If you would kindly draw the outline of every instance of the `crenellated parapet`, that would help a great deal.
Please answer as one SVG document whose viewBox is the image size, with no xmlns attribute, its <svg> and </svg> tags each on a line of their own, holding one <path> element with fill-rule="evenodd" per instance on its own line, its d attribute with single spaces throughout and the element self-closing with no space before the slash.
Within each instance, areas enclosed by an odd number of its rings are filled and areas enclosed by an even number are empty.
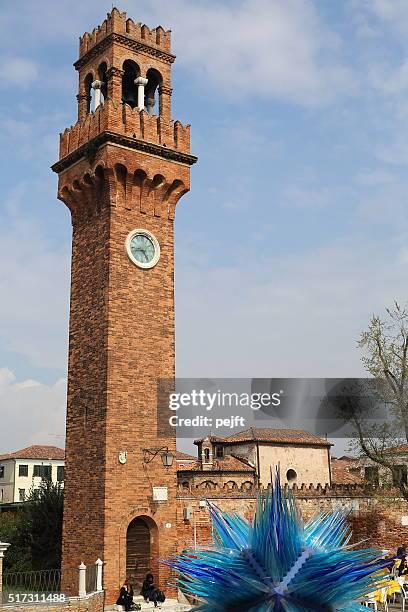
<svg viewBox="0 0 408 612">
<path fill-rule="evenodd" d="M 79 59 L 75 64 L 75 68 L 79 68 L 87 62 L 92 54 L 101 46 L 108 37 L 117 36 L 117 41 L 125 46 L 128 45 L 134 48 L 136 44 L 139 50 L 158 57 L 171 63 L 174 59 L 170 52 L 171 50 L 171 30 L 166 30 L 161 26 L 151 29 L 146 25 L 128 18 L 126 12 L 120 12 L 117 8 L 113 8 L 101 25 L 97 27 L 91 32 L 86 32 L 80 37 L 79 46 Z"/>
<path fill-rule="evenodd" d="M 126 104 L 118 106 L 112 100 L 108 99 L 93 112 L 88 114 L 83 121 L 79 121 L 60 134 L 60 160 L 64 159 L 83 145 L 104 132 L 113 132 L 119 135 L 153 144 L 163 148 L 188 155 L 190 154 L 190 125 L 183 126 L 180 121 L 167 120 L 161 116 L 150 115 L 144 110 L 133 108 Z M 169 157 L 167 153 L 163 150 L 163 155 Z"/>
<path fill-rule="evenodd" d="M 347 498 L 370 497 L 375 497 L 382 495 L 399 497 L 398 492 L 387 487 L 374 487 L 370 485 L 350 483 L 332 484 L 325 483 L 309 484 L 304 483 L 300 485 L 291 485 L 285 484 L 283 488 L 287 492 L 291 491 L 297 498 L 307 499 L 331 497 Z M 213 498 L 255 498 L 261 495 L 267 494 L 271 489 L 271 485 L 266 487 L 249 483 L 234 486 L 233 482 L 223 484 L 207 480 L 197 484 L 190 483 L 188 487 L 186 484 L 180 483 L 178 487 L 178 496 L 181 498 L 195 496 L 207 496 Z"/>
</svg>

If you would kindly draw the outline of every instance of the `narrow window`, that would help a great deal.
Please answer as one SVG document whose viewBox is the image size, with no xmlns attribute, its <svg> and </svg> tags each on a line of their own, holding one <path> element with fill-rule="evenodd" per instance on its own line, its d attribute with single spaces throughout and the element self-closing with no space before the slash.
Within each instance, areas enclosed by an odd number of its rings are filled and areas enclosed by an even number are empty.
<svg viewBox="0 0 408 612">
<path fill-rule="evenodd" d="M 41 467 L 43 468 L 42 474 L 42 478 L 46 480 L 51 480 L 52 478 L 52 466 L 50 465 L 46 465 Z"/>
<path fill-rule="evenodd" d="M 368 466 L 370 467 L 365 467 L 364 473 L 365 481 L 370 484 L 374 486 L 378 486 L 379 484 L 379 471 L 378 467 L 372 466 Z"/>
<path fill-rule="evenodd" d="M 407 483 L 407 465 L 397 465 L 393 467 L 393 485 L 395 486 L 406 485 Z"/>
<path fill-rule="evenodd" d="M 216 449 L 216 458 L 220 458 L 219 459 L 224 457 L 224 448 L 221 446 L 217 446 Z"/>
<path fill-rule="evenodd" d="M 42 477 L 42 465 L 34 465 L 33 470 L 33 477 Z"/>
<path fill-rule="evenodd" d="M 28 465 L 19 465 L 19 477 L 28 477 Z"/>
<path fill-rule="evenodd" d="M 24 502 L 26 498 L 26 493 L 25 489 L 19 489 L 19 500 L 20 502 Z"/>
</svg>

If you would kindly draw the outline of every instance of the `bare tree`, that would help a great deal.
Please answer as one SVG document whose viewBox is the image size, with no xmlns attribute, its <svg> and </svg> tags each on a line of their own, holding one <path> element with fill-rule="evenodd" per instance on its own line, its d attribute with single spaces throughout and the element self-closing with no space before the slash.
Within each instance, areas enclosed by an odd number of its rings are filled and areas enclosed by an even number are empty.
<svg viewBox="0 0 408 612">
<path fill-rule="evenodd" d="M 401 454 L 408 454 L 408 308 L 395 303 L 392 308 L 386 309 L 387 315 L 383 320 L 378 316 L 373 316 L 366 331 L 361 334 L 358 345 L 364 352 L 362 359 L 366 369 L 374 377 L 369 382 L 371 389 L 375 389 L 375 394 L 370 394 L 373 399 L 367 408 L 367 402 L 355 402 L 346 409 L 348 419 L 354 427 L 353 446 L 359 453 L 381 467 L 392 483 L 399 488 L 403 497 L 408 501 L 408 488 L 406 474 L 406 467 L 401 466 Z"/>
</svg>

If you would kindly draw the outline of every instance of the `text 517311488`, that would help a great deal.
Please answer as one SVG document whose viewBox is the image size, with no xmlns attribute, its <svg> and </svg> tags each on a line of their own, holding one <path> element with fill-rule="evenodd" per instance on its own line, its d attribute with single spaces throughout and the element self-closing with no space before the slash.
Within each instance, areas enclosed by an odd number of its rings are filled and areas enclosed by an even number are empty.
<svg viewBox="0 0 408 612">
<path fill-rule="evenodd" d="M 68 601 L 67 595 L 57 592 L 2 592 L 2 605 L 29 605 L 36 604 L 49 605 L 65 603 Z"/>
</svg>

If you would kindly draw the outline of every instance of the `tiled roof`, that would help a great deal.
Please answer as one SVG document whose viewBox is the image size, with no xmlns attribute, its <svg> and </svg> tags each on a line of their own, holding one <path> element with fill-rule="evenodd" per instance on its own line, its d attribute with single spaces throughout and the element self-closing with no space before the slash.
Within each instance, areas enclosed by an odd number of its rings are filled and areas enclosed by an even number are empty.
<svg viewBox="0 0 408 612">
<path fill-rule="evenodd" d="M 229 456 L 229 455 L 221 459 L 214 460 L 212 468 L 203 470 L 201 462 L 197 460 L 194 464 L 185 464 L 177 467 L 179 471 L 193 471 L 204 472 L 204 473 L 217 471 L 218 472 L 249 472 L 253 473 L 255 468 L 251 466 L 245 461 L 234 456 Z"/>
<path fill-rule="evenodd" d="M 354 462 L 356 461 L 356 457 L 349 456 L 345 455 L 342 456 L 338 458 L 336 458 L 332 457 L 333 460 L 345 461 L 350 462 Z"/>
<path fill-rule="evenodd" d="M 338 459 L 332 462 L 331 466 L 332 476 L 332 482 L 336 484 L 359 484 L 363 482 L 363 480 L 359 474 L 354 473 L 350 471 L 350 468 L 357 467 L 358 465 L 358 460 L 352 460 L 352 458 L 347 458 L 345 459 Z"/>
<path fill-rule="evenodd" d="M 386 452 L 399 454 L 408 454 L 408 444 L 402 444 L 397 446 L 389 448 Z"/>
<path fill-rule="evenodd" d="M 210 441 L 211 442 L 222 442 L 226 439 L 225 438 L 209 435 L 211 436 L 206 436 L 206 437 L 194 440 L 194 444 L 199 444 L 206 440 Z"/>
<path fill-rule="evenodd" d="M 285 444 L 301 444 L 323 446 L 331 446 L 331 443 L 324 439 L 303 430 L 285 429 L 259 428 L 251 428 L 249 429 L 232 435 L 224 439 L 224 443 L 229 443 L 253 441 L 264 442 L 271 442 Z"/>
<path fill-rule="evenodd" d="M 176 454 L 176 461 L 195 461 L 198 459 L 197 458 L 189 454 L 179 451 L 177 451 Z"/>
<path fill-rule="evenodd" d="M 0 455 L 0 460 L 15 459 L 27 459 L 50 460 L 65 460 L 65 450 L 55 446 L 41 445 L 33 445 L 23 449 L 7 454 Z"/>
</svg>

